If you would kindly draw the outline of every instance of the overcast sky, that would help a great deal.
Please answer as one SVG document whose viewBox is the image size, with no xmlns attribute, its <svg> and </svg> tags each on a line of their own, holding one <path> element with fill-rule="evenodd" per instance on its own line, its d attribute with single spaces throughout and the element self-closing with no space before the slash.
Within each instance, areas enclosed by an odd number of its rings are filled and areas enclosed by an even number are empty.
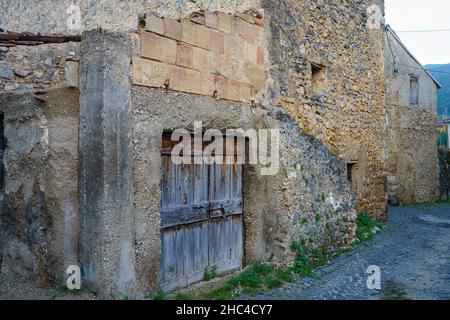
<svg viewBox="0 0 450 320">
<path fill-rule="evenodd" d="M 450 29 L 450 0 L 385 0 L 386 6 L 386 23 L 390 24 L 395 31 L 414 30 L 421 30 Z M 445 32 L 419 33 L 398 33 L 399 37 L 422 64 L 445 64 L 450 63 L 450 31 Z"/>
</svg>

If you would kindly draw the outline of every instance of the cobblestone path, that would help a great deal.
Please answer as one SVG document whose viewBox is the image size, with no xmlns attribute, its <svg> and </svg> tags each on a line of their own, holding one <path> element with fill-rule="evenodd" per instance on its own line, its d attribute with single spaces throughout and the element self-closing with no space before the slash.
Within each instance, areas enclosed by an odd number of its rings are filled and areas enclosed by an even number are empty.
<svg viewBox="0 0 450 320">
<path fill-rule="evenodd" d="M 383 231 L 370 241 L 365 243 L 349 254 L 340 257 L 328 265 L 316 270 L 314 277 L 303 278 L 294 283 L 254 297 L 243 297 L 243 299 L 319 300 L 326 299 L 336 300 L 385 299 L 425 299 L 430 300 L 439 299 L 450 300 L 450 204 L 428 204 L 401 207 L 389 208 L 389 220 Z M 370 265 L 378 265 L 381 270 L 381 290 L 369 290 L 366 285 L 369 274 L 365 272 Z"/>
</svg>

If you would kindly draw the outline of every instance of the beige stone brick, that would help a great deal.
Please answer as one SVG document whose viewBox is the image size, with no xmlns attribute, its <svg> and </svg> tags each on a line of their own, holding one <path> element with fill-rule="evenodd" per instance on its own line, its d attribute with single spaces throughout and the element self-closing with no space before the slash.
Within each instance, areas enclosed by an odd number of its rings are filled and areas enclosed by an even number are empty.
<svg viewBox="0 0 450 320">
<path fill-rule="evenodd" d="M 207 51 L 207 72 L 212 74 L 219 73 L 220 73 L 220 56 L 218 53 L 210 51 Z"/>
<path fill-rule="evenodd" d="M 254 16 L 253 16 L 249 14 L 237 13 L 239 14 L 236 14 L 237 17 L 241 19 L 250 24 L 254 24 L 255 23 L 255 19 Z"/>
<path fill-rule="evenodd" d="M 199 24 L 196 28 L 197 32 L 196 37 L 197 35 L 196 41 L 196 45 L 200 47 L 205 49 L 210 50 L 211 46 L 211 42 L 210 29 L 204 26 L 200 25 Z"/>
<path fill-rule="evenodd" d="M 201 90 L 200 94 L 208 96 L 213 96 L 214 90 L 215 92 L 215 79 L 214 75 L 206 73 L 201 73 Z"/>
<path fill-rule="evenodd" d="M 218 30 L 219 30 L 225 33 L 230 33 L 232 30 L 232 17 L 230 14 L 220 13 L 218 15 Z"/>
<path fill-rule="evenodd" d="M 181 67 L 175 66 L 170 66 L 170 84 L 169 88 L 172 90 L 179 91 L 186 91 L 187 83 L 186 69 Z"/>
<path fill-rule="evenodd" d="M 233 59 L 230 57 L 232 56 L 224 55 L 219 55 L 219 72 L 224 75 L 230 77 L 233 75 Z"/>
<path fill-rule="evenodd" d="M 180 41 L 181 39 L 181 33 L 182 29 L 181 24 L 178 20 L 170 18 L 165 18 L 164 21 L 165 25 L 164 30 L 164 35 L 167 37 Z"/>
<path fill-rule="evenodd" d="M 176 63 L 177 51 L 177 43 L 175 40 L 166 38 L 161 38 L 160 60 L 171 64 L 175 64 Z"/>
<path fill-rule="evenodd" d="M 240 86 L 240 100 L 246 102 L 250 102 L 252 97 L 252 88 L 250 84 L 246 83 L 241 83 Z"/>
<path fill-rule="evenodd" d="M 205 24 L 206 26 L 211 28 L 218 29 L 219 27 L 219 17 L 217 13 L 207 12 L 205 14 Z"/>
<path fill-rule="evenodd" d="M 215 75 L 214 81 L 215 83 L 215 89 L 217 92 L 219 98 L 224 99 L 228 99 L 228 79 L 225 77 L 221 75 Z"/>
<path fill-rule="evenodd" d="M 189 69 L 186 71 L 186 75 L 188 83 L 187 92 L 195 93 L 197 94 L 201 94 L 202 92 L 202 82 L 201 73 L 195 70 L 191 70 Z"/>
<path fill-rule="evenodd" d="M 188 44 L 182 43 L 178 43 L 177 46 L 177 50 L 176 63 L 177 65 L 189 68 L 193 68 L 193 46 Z"/>
<path fill-rule="evenodd" d="M 251 44 L 256 44 L 259 39 L 261 36 L 260 30 L 261 28 L 253 24 L 251 24 L 241 19 L 237 19 L 236 22 L 237 27 L 239 34 L 243 37 L 245 41 Z"/>
<path fill-rule="evenodd" d="M 195 12 L 191 14 L 190 19 L 193 23 L 201 25 L 205 25 L 205 15 L 202 13 L 199 12 Z"/>
<path fill-rule="evenodd" d="M 195 47 L 193 49 L 193 68 L 199 71 L 203 72 L 207 72 L 208 63 L 207 58 L 207 51 L 201 48 Z"/>
<path fill-rule="evenodd" d="M 211 51 L 212 51 L 223 54 L 224 52 L 224 34 L 220 32 L 215 30 L 211 30 L 210 32 L 211 40 Z"/>
<path fill-rule="evenodd" d="M 170 66 L 170 89 L 178 91 L 188 92 L 201 94 L 202 88 L 201 73 L 195 70 L 188 69 L 176 66 Z"/>
<path fill-rule="evenodd" d="M 228 81 L 228 99 L 238 101 L 240 100 L 240 82 L 230 79 Z"/>
<path fill-rule="evenodd" d="M 161 37 L 153 33 L 145 31 L 141 31 L 141 56 L 147 58 L 151 59 L 160 60 L 161 42 Z"/>
<path fill-rule="evenodd" d="M 260 92 L 265 86 L 266 80 L 266 76 L 265 71 L 263 66 L 259 66 L 248 62 L 244 64 L 244 67 L 246 78 L 250 79 L 250 83 L 252 86 L 256 91 L 256 92 Z"/>
<path fill-rule="evenodd" d="M 154 14 L 151 13 L 146 15 L 145 28 L 146 30 L 154 32 L 163 35 L 164 33 L 164 19 L 163 19 L 159 17 Z"/>
<path fill-rule="evenodd" d="M 224 54 L 230 56 L 235 57 L 239 57 L 241 60 L 244 53 L 245 47 L 246 42 L 239 36 L 235 34 L 224 34 Z"/>
<path fill-rule="evenodd" d="M 258 46 L 257 51 L 257 64 L 260 65 L 264 65 L 265 63 L 265 52 L 264 47 Z"/>
<path fill-rule="evenodd" d="M 249 62 L 253 64 L 257 64 L 257 46 L 250 43 L 246 43 L 245 45 L 244 56 L 245 61 Z"/>
<path fill-rule="evenodd" d="M 134 56 L 132 60 L 132 74 L 133 84 L 155 87 L 161 87 L 166 80 L 170 78 L 170 68 L 167 64 L 138 57 Z"/>
<path fill-rule="evenodd" d="M 181 23 L 182 30 L 181 31 L 181 41 L 194 45 L 196 45 L 197 33 L 197 25 L 193 24 L 190 20 L 183 20 Z"/>
</svg>

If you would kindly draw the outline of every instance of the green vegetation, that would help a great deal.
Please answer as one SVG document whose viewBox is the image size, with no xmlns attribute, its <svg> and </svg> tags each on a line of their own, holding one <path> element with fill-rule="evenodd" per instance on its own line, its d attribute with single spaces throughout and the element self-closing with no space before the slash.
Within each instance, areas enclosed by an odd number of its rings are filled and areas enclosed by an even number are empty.
<svg viewBox="0 0 450 320">
<path fill-rule="evenodd" d="M 198 297 L 199 299 L 216 300 L 229 300 L 240 294 L 254 294 L 265 289 L 272 289 L 280 286 L 287 282 L 293 282 L 293 275 L 287 270 L 276 269 L 271 265 L 267 263 L 258 263 L 249 267 L 239 274 L 230 278 L 220 287 L 209 292 L 202 294 Z"/>
<path fill-rule="evenodd" d="M 159 290 L 154 294 L 153 299 L 154 300 L 166 300 L 168 298 L 165 292 L 161 290 Z"/>
<path fill-rule="evenodd" d="M 204 270 L 204 273 L 203 278 L 205 281 L 209 281 L 217 277 L 218 276 L 217 271 L 217 267 L 214 265 L 211 267 L 206 266 Z"/>
<path fill-rule="evenodd" d="M 384 225 L 371 217 L 366 213 L 362 213 L 358 215 L 357 222 L 356 238 L 358 239 L 358 243 L 366 241 L 372 239 L 374 235 L 374 231 L 377 231 L 377 229 L 382 229 Z"/>
</svg>

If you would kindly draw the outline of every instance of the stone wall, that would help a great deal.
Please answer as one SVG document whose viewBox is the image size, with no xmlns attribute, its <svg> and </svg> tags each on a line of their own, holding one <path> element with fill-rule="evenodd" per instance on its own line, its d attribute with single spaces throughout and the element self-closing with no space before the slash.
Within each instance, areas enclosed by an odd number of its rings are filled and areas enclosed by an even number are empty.
<svg viewBox="0 0 450 320">
<path fill-rule="evenodd" d="M 304 240 L 307 245 L 313 247 L 326 247 L 332 250 L 344 247 L 352 241 L 354 236 L 356 213 L 353 207 L 354 197 L 351 193 L 349 184 L 346 179 L 346 165 L 331 154 L 326 146 L 318 140 L 307 137 L 301 133 L 296 122 L 282 109 L 273 112 L 263 108 L 252 107 L 247 104 L 185 93 L 167 92 L 162 89 L 134 86 L 132 93 L 133 114 L 134 208 L 136 223 L 136 273 L 140 288 L 151 291 L 157 290 L 160 249 L 160 223 L 159 208 L 161 200 L 160 186 L 161 180 L 161 141 L 163 132 L 169 132 L 176 128 L 185 128 L 192 131 L 194 121 L 202 121 L 204 129 L 213 128 L 223 131 L 230 128 L 279 128 L 281 133 L 280 155 L 281 159 L 279 172 L 273 176 L 261 176 L 260 166 L 245 165 L 243 183 L 245 239 L 245 264 L 266 260 L 271 257 L 275 263 L 282 265 L 289 264 L 295 257 L 290 248 L 293 241 Z"/>
<path fill-rule="evenodd" d="M 77 61 L 79 43 L 62 43 L 64 44 L 23 45 L 10 47 L 0 46 L 0 94 L 4 92 L 20 92 L 38 90 L 44 90 L 48 88 L 74 86 L 78 84 L 71 82 L 72 78 L 78 79 L 78 65 Z"/>
<path fill-rule="evenodd" d="M 450 200 L 450 149 L 439 149 L 439 165 L 440 169 L 439 182 L 440 200 Z"/>
<path fill-rule="evenodd" d="M 71 89 L 55 89 L 37 97 L 30 93 L 26 94 L 14 93 L 0 95 L 0 111 L 4 116 L 4 135 L 6 139 L 6 150 L 4 154 L 5 186 L 1 193 L 0 230 L 1 237 L 0 250 L 1 273 L 35 281 L 40 285 L 48 285 L 62 280 L 66 267 L 78 261 L 78 200 L 77 196 L 78 176 L 78 91 Z"/>
<path fill-rule="evenodd" d="M 261 16 L 254 16 L 250 14 L 241 14 L 237 16 L 223 13 L 197 12 L 192 15 L 190 19 L 175 20 L 169 17 L 161 18 L 151 13 L 147 14 L 145 29 L 140 34 L 140 57 L 136 56 L 133 60 L 133 80 L 134 84 L 204 95 L 229 100 L 249 102 L 254 99 L 264 88 L 266 79 L 264 66 L 265 62 L 265 49 L 263 33 L 263 20 Z"/>
<path fill-rule="evenodd" d="M 122 32 L 85 32 L 81 65 L 80 189 L 79 200 L 82 207 L 81 262 L 85 277 L 105 297 L 142 297 L 157 290 L 160 250 L 160 149 L 162 133 L 178 128 L 192 129 L 194 120 L 203 121 L 204 128 L 270 128 L 281 129 L 280 170 L 275 176 L 260 176 L 259 166 L 245 166 L 244 175 L 245 264 L 272 258 L 276 264 L 289 264 L 295 257 L 290 248 L 293 241 L 302 240 L 310 247 L 342 248 L 353 241 L 356 223 L 355 199 L 347 179 L 347 162 L 357 162 L 358 170 L 355 179 L 358 211 L 367 211 L 379 218 L 385 217 L 386 195 L 384 169 L 384 79 L 381 31 L 369 31 L 366 27 L 368 1 L 261 1 L 163 1 L 80 1 L 81 27 L 77 30 L 67 27 L 69 1 L 31 1 L 27 7 L 13 1 L 1 0 L 0 5 L 5 17 L 3 28 L 14 30 L 76 32 L 101 27 Z M 25 243 L 24 248 L 37 252 L 39 259 L 43 271 L 52 260 L 38 254 L 45 249 Z M 43 209 L 48 215 L 31 216 L 29 223 L 47 224 L 58 219 Z M 61 237 L 48 233 L 39 237 L 52 241 L 55 250 L 60 250 Z M 181 26 L 181 34 L 167 32 L 169 23 L 175 31 Z M 72 142 L 75 136 L 65 132 L 62 138 Z M 207 62 L 197 63 L 204 54 Z M 221 25 L 221 17 L 231 21 Z M 40 177 L 35 169 L 29 175 Z M 207 18 L 217 18 L 218 25 Z M 129 68 L 132 60 L 133 74 Z"/>
<path fill-rule="evenodd" d="M 385 111 L 383 56 L 382 30 L 371 30 L 366 27 L 368 6 L 375 3 L 371 1 L 292 1 L 287 0 L 278 2 L 263 1 L 267 23 L 268 41 L 271 83 L 267 96 L 270 100 L 270 104 L 284 108 L 295 118 L 302 132 L 324 141 L 333 153 L 347 163 L 356 164 L 357 171 L 353 176 L 354 189 L 357 195 L 357 212 L 367 211 L 376 218 L 386 218 L 386 190 L 384 169 Z M 376 2 L 383 11 L 382 1 Z M 316 88 L 314 79 L 322 85 Z"/>
<path fill-rule="evenodd" d="M 155 12 L 161 16 L 169 16 L 173 18 L 187 18 L 192 12 L 202 10 L 219 11 L 229 13 L 248 11 L 258 6 L 259 0 L 198 0 L 194 1 L 188 0 L 70 0 L 30 0 L 24 1 L 0 0 L 1 28 L 13 31 L 75 33 L 100 28 L 117 31 L 126 31 L 137 30 L 140 20 L 145 18 L 144 12 Z"/>
<path fill-rule="evenodd" d="M 386 98 L 387 134 L 386 155 L 386 168 L 388 175 L 388 191 L 390 199 L 394 204 L 399 202 L 406 203 L 429 202 L 437 200 L 439 195 L 438 188 L 438 182 L 439 178 L 437 142 L 435 127 L 437 120 L 437 85 L 423 68 L 402 45 L 396 35 L 388 29 L 385 36 L 386 76 L 386 85 L 387 89 Z M 410 83 L 412 74 L 418 78 L 418 104 L 410 104 Z"/>
</svg>

